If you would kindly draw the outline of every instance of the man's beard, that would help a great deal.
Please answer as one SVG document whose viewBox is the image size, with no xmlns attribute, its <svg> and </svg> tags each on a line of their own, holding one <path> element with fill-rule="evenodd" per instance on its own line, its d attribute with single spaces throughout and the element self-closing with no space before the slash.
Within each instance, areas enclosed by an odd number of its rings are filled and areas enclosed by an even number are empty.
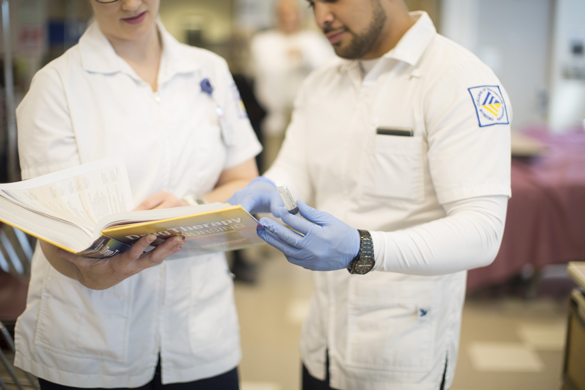
<svg viewBox="0 0 585 390">
<path fill-rule="evenodd" d="M 349 31 L 354 37 L 347 47 L 338 47 L 334 45 L 333 48 L 338 56 L 347 59 L 359 59 L 366 55 L 372 48 L 380 36 L 386 22 L 387 17 L 379 1 L 380 0 L 371 0 L 374 5 L 372 19 L 367 31 L 359 35 Z"/>
</svg>

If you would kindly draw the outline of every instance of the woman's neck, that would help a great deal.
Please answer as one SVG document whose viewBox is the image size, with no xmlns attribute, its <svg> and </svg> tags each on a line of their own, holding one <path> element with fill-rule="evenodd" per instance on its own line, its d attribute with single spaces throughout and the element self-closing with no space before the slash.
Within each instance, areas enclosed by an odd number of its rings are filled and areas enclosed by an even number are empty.
<svg viewBox="0 0 585 390">
<path fill-rule="evenodd" d="M 149 33 L 135 40 L 123 40 L 112 37 L 108 37 L 116 53 L 132 67 L 139 77 L 151 85 L 152 89 L 156 92 L 157 88 L 158 71 L 162 54 L 162 43 L 156 23 Z"/>
</svg>

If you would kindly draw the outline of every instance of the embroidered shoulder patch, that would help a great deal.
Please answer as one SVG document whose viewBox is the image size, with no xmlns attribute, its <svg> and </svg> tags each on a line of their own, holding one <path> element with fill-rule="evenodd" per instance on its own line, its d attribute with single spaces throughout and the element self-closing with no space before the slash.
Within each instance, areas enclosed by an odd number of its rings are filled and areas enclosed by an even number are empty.
<svg viewBox="0 0 585 390">
<path fill-rule="evenodd" d="M 479 86 L 468 89 L 471 95 L 475 108 L 480 127 L 485 127 L 495 125 L 502 125 L 509 124 L 509 120 L 506 105 L 499 86 Z"/>
</svg>

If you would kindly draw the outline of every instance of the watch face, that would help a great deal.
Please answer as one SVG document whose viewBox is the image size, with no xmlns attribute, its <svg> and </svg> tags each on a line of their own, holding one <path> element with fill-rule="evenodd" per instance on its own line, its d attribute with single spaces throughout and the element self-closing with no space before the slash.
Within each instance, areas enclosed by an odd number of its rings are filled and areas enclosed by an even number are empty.
<svg viewBox="0 0 585 390">
<path fill-rule="evenodd" d="M 373 267 L 375 263 L 374 259 L 372 258 L 359 258 L 355 263 L 352 270 L 354 274 L 365 274 L 369 272 Z"/>
</svg>

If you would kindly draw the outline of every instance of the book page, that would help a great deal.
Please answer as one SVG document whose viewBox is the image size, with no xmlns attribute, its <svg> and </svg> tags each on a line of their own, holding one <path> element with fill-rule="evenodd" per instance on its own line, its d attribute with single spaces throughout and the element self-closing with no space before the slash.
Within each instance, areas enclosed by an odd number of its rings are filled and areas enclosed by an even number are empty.
<svg viewBox="0 0 585 390">
<path fill-rule="evenodd" d="M 218 202 L 201 205 L 187 206 L 161 209 L 157 209 L 134 211 L 130 211 L 123 213 L 119 213 L 115 215 L 111 215 L 101 219 L 96 226 L 103 230 L 107 230 L 119 228 L 126 228 L 129 224 L 134 225 L 145 223 L 153 221 L 174 219 L 194 215 L 225 209 L 234 207 L 227 204 Z M 100 233 L 96 229 L 96 234 Z"/>
<path fill-rule="evenodd" d="M 93 230 L 98 220 L 108 215 L 128 211 L 131 207 L 131 193 L 125 166 L 120 159 L 112 159 L 86 164 L 22 182 L 3 185 L 0 188 L 4 194 L 28 208 L 52 216 L 70 221 Z"/>
</svg>

